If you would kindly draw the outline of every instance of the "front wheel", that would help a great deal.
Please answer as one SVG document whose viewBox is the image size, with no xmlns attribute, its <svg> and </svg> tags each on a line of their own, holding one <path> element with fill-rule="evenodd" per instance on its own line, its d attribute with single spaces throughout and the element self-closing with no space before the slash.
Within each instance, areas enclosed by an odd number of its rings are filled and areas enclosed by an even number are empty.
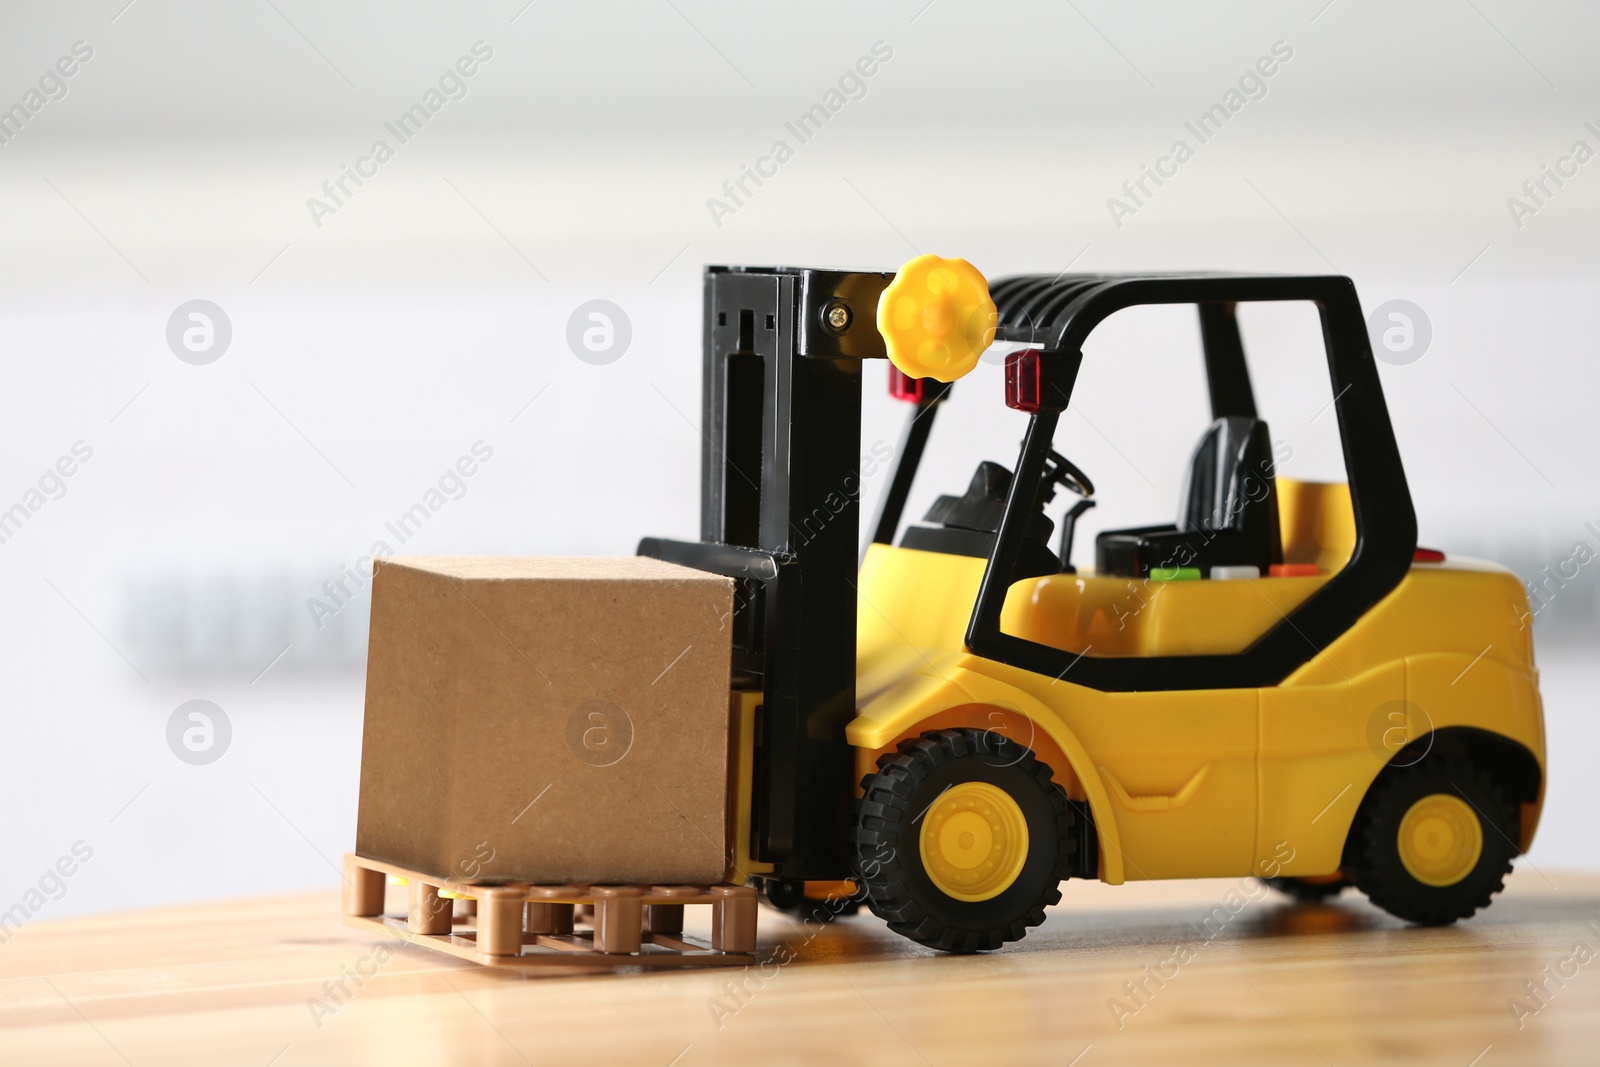
<svg viewBox="0 0 1600 1067">
<path fill-rule="evenodd" d="M 1044 920 L 1044 908 L 1060 900 L 1059 883 L 1070 876 L 1077 844 L 1075 814 L 1049 766 L 1038 761 L 1030 750 L 994 732 L 970 729 L 932 731 L 901 743 L 898 753 L 881 757 L 878 771 L 863 778 L 864 797 L 857 802 L 854 833 L 857 869 L 867 891 L 867 905 L 897 933 L 928 946 L 957 954 L 999 948 Z"/>
<path fill-rule="evenodd" d="M 1469 764 L 1454 759 L 1440 758 L 1386 771 L 1374 785 L 1359 812 L 1346 858 L 1358 888 L 1375 904 L 1399 918 L 1420 925 L 1445 925 L 1470 916 L 1503 888 L 1503 878 L 1510 871 L 1519 829 L 1515 807 L 1492 778 Z"/>
</svg>

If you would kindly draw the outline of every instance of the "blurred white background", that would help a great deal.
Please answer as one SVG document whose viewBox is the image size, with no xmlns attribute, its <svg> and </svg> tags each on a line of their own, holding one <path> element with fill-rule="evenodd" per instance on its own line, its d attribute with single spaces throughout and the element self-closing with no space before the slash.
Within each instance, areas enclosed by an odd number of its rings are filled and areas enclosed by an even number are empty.
<svg viewBox="0 0 1600 1067">
<path fill-rule="evenodd" d="M 430 5 L 111 0 L 0 6 L 0 109 L 0 196 L 0 511 L 22 503 L 26 520 L 0 529 L 0 682 L 4 695 L 0 911 L 81 840 L 94 855 L 36 918 L 222 895 L 330 885 L 354 834 L 367 599 L 352 579 L 376 541 L 414 553 L 630 554 L 643 534 L 696 535 L 700 277 L 707 262 L 892 268 L 922 250 L 966 257 L 992 278 L 1016 272 L 1195 268 L 1350 274 L 1369 309 L 1398 298 L 1421 307 L 1433 334 L 1422 357 L 1382 369 L 1426 544 L 1501 561 L 1530 579 L 1584 541 L 1600 550 L 1600 459 L 1594 446 L 1600 162 L 1572 157 L 1576 141 L 1600 151 L 1600 14 L 1592 6 L 1495 0 L 1016 4 L 945 0 L 776 6 L 688 0 L 582 4 L 518 0 Z M 1087 527 L 1162 521 L 1174 511 L 1185 458 L 1206 421 L 1194 322 L 1163 312 L 1114 320 L 1095 339 L 1060 445 L 1095 477 L 1104 503 Z M 1554 596 L 1536 624 L 1552 748 L 1545 825 L 1529 859 L 1541 868 L 1600 868 L 1593 834 L 1598 583 L 1591 564 Z M 1264 417 L 1297 451 L 1289 475 L 1338 474 L 1337 444 L 1314 319 L 1288 308 L 1244 320 Z M 941 422 L 909 513 L 964 485 L 977 459 L 1013 460 L 1019 427 L 991 363 L 964 382 Z M 624 308 L 633 336 L 623 357 L 600 367 L 577 359 L 565 340 L 569 315 L 591 298 Z M 222 706 L 233 731 L 222 759 L 192 767 L 168 750 L 167 719 L 191 698 Z M 168 318 L 197 298 L 222 308 L 232 336 L 220 359 L 194 366 L 168 347 Z M 402 546 L 386 531 L 479 442 L 493 451 Z M 1291 53 L 1204 145 L 1187 129 L 1276 47 Z M 897 440 L 902 416 L 871 369 L 864 443 Z M 1195 153 L 1139 204 L 1121 188 L 1184 139 Z M 736 204 L 723 189 L 781 139 L 794 154 Z M 843 104 L 803 145 L 786 127 L 833 90 Z M 387 127 L 433 90 L 441 106 L 404 143 Z M 45 473 L 77 446 L 93 454 L 58 481 Z M 360 165 L 369 174 L 333 200 L 323 187 Z M 872 77 L 840 80 L 877 47 Z M 340 609 L 316 625 L 311 598 Z M 393 158 L 361 164 L 382 139 Z M 1114 219 L 1111 196 L 1137 209 Z"/>
</svg>

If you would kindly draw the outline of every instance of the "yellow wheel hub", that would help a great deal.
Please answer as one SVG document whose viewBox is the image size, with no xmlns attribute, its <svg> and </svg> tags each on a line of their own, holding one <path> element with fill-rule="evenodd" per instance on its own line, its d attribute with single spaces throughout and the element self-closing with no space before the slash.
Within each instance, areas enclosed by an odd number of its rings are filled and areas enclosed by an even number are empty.
<svg viewBox="0 0 1600 1067">
<path fill-rule="evenodd" d="M 925 814 L 919 840 L 922 865 L 937 889 L 954 899 L 970 902 L 985 901 L 1001 894 L 1015 882 L 1027 858 L 1029 841 L 1026 819 L 1017 803 L 1002 789 L 984 782 L 967 782 L 949 788 L 936 799 Z"/>
<path fill-rule="evenodd" d="M 1475 810 L 1462 799 L 1452 794 L 1439 793 L 1426 796 L 1415 802 L 1402 819 L 1398 833 L 1398 852 L 1404 867 L 1416 880 L 1426 885 L 1440 887 L 1454 885 L 1469 875 L 1476 866 L 1482 854 L 1483 836 L 1481 824 Z"/>
<path fill-rule="evenodd" d="M 999 319 L 984 276 L 967 261 L 926 254 L 905 263 L 879 299 L 876 321 L 892 365 L 908 376 L 950 382 L 972 371 L 982 353 L 992 344 Z"/>
</svg>

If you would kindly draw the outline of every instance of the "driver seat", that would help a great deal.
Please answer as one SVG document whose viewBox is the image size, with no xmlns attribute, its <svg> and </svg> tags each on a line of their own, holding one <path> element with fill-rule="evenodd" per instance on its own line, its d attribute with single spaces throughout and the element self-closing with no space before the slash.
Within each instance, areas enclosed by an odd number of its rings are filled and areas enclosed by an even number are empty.
<svg viewBox="0 0 1600 1067">
<path fill-rule="evenodd" d="M 940 495 L 923 518 L 926 525 L 909 525 L 902 538 L 901 547 L 941 553 L 987 558 L 992 552 L 1013 478 L 1012 471 L 997 463 L 983 460 L 978 466 L 964 495 Z M 1014 580 L 1056 573 L 1060 570 L 1060 562 L 1047 546 L 1054 524 L 1044 514 L 1042 502 L 1027 517 L 1020 553 L 1013 576 Z"/>
<path fill-rule="evenodd" d="M 1265 576 L 1271 565 L 1283 562 L 1274 463 L 1267 423 L 1253 417 L 1226 417 L 1215 420 L 1202 436 L 1192 456 L 1182 491 L 1177 524 L 1104 531 L 1095 538 L 1096 572 L 1104 576 L 1148 577 L 1152 568 L 1195 567 L 1207 578 L 1213 566 L 1253 565 Z"/>
</svg>

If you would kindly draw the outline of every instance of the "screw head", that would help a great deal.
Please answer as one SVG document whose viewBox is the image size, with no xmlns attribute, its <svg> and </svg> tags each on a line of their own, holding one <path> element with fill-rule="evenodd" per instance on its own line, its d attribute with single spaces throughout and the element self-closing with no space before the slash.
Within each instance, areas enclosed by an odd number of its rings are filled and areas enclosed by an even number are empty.
<svg viewBox="0 0 1600 1067">
<path fill-rule="evenodd" d="M 841 333 L 850 326 L 852 316 L 849 307 L 842 303 L 834 303 L 827 307 L 824 314 L 825 321 L 830 328 Z"/>
</svg>

